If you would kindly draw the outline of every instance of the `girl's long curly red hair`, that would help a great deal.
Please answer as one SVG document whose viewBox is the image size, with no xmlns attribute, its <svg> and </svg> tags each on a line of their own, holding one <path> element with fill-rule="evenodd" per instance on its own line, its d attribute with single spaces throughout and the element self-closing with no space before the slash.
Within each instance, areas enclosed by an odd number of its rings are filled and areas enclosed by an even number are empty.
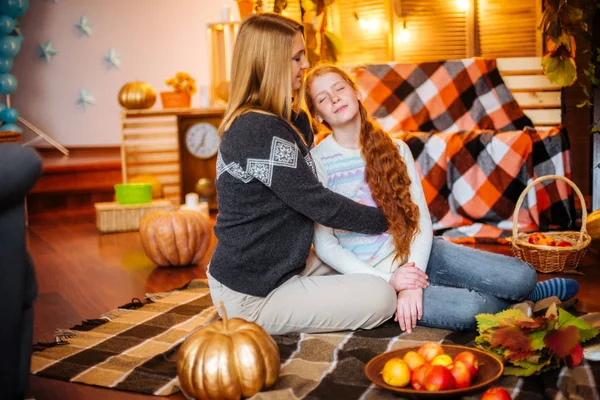
<svg viewBox="0 0 600 400">
<path fill-rule="evenodd" d="M 411 181 L 408 175 L 407 167 L 399 153 L 397 146 L 386 132 L 374 121 L 369 117 L 366 109 L 362 102 L 358 100 L 361 120 L 361 129 L 359 138 L 361 147 L 361 153 L 366 162 L 365 175 L 365 180 L 371 191 L 372 198 L 381 209 L 389 224 L 389 232 L 393 238 L 397 253 L 395 259 L 405 263 L 408 259 L 413 238 L 420 232 L 419 219 L 420 213 L 417 205 L 412 201 L 409 190 Z M 351 77 L 343 70 L 335 65 L 327 64 L 321 64 L 311 69 L 306 78 L 305 87 L 309 89 L 315 78 L 330 73 L 337 74 L 350 84 L 353 89 L 358 93 L 359 89 Z M 308 95 L 304 97 L 312 117 L 315 118 L 316 109 L 312 96 Z M 326 127 L 332 129 L 327 123 L 322 122 Z"/>
</svg>

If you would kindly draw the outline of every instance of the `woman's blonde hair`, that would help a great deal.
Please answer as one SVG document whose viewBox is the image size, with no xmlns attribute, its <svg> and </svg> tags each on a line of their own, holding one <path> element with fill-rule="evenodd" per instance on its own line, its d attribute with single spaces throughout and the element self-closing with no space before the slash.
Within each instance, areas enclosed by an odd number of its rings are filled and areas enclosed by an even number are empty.
<svg viewBox="0 0 600 400">
<path fill-rule="evenodd" d="M 395 258 L 405 264 L 410 254 L 410 244 L 419 231 L 419 219 L 420 213 L 417 205 L 412 201 L 409 190 L 411 182 L 406 165 L 400 155 L 396 145 L 387 133 L 382 130 L 369 116 L 365 107 L 362 102 L 358 100 L 361 119 L 361 129 L 359 137 L 361 148 L 361 153 L 365 160 L 365 179 L 371 191 L 372 198 L 381 209 L 389 223 L 389 231 L 393 238 L 397 253 Z M 356 92 L 360 91 L 353 79 L 343 69 L 331 64 L 320 64 L 309 71 L 305 83 L 306 91 L 310 92 L 310 86 L 317 77 L 330 73 L 334 73 L 346 80 Z M 316 115 L 316 107 L 311 96 L 307 95 L 305 99 L 309 110 L 314 119 Z M 324 121 L 324 125 L 331 129 L 329 125 Z"/>
<path fill-rule="evenodd" d="M 274 13 L 261 13 L 247 17 L 242 23 L 237 36 L 232 59 L 230 92 L 228 104 L 219 131 L 221 135 L 228 129 L 237 117 L 250 110 L 273 114 L 291 123 L 292 110 L 298 111 L 302 101 L 300 92 L 295 97 L 292 88 L 291 63 L 294 37 L 298 32 L 303 33 L 303 26 L 296 21 Z"/>
</svg>

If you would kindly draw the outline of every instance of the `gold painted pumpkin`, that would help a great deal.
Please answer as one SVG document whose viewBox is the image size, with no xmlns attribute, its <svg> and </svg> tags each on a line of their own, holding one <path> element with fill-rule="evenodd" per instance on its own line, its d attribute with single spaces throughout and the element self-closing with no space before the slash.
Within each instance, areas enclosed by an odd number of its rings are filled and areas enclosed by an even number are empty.
<svg viewBox="0 0 600 400">
<path fill-rule="evenodd" d="M 156 100 L 156 91 L 150 84 L 139 81 L 127 83 L 121 88 L 118 95 L 119 102 L 125 109 L 146 109 L 152 107 Z"/>
<path fill-rule="evenodd" d="M 143 217 L 140 223 L 140 236 L 145 253 L 157 266 L 181 266 L 197 263 L 205 253 L 209 246 L 211 238 L 211 227 L 209 219 L 202 213 L 190 210 L 178 210 L 172 211 L 156 210 L 150 212 Z"/>
<path fill-rule="evenodd" d="M 272 386 L 277 380 L 280 370 L 280 357 L 278 348 L 274 340 L 261 326 L 238 318 L 228 319 L 223 305 L 221 301 L 217 306 L 222 310 L 222 319 L 200 329 L 188 337 L 179 350 L 177 360 L 177 372 L 183 392 L 196 399 L 209 400 L 236 400 L 242 397 L 249 397 Z"/>
<path fill-rule="evenodd" d="M 589 214 L 586 220 L 586 229 L 591 238 L 595 240 L 600 240 L 600 209 L 599 209 Z"/>
</svg>

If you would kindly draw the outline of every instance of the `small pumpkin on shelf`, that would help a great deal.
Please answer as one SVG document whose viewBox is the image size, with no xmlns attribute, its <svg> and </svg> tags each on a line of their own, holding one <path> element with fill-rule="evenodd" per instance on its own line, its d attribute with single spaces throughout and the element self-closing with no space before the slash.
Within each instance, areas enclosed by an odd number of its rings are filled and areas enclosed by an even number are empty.
<svg viewBox="0 0 600 400">
<path fill-rule="evenodd" d="M 137 81 L 127 83 L 120 89 L 118 97 L 120 105 L 129 110 L 152 108 L 156 100 L 156 91 L 151 85 L 145 82 Z"/>
<path fill-rule="evenodd" d="M 221 309 L 222 319 L 204 327 L 189 336 L 180 347 L 177 358 L 177 372 L 183 392 L 192 398 L 206 400 L 237 400 L 242 397 L 249 397 L 272 386 L 277 380 L 280 372 L 280 356 L 278 347 L 272 337 L 259 325 L 240 318 L 228 319 L 223 303 L 219 302 L 216 306 Z"/>
<path fill-rule="evenodd" d="M 188 210 L 178 210 L 172 211 L 156 210 L 148 213 L 141 220 L 139 230 L 143 248 L 147 256 L 156 264 L 163 267 L 170 266 L 183 266 L 197 263 L 207 251 L 211 238 L 211 224 L 208 218 L 200 212 Z"/>
</svg>

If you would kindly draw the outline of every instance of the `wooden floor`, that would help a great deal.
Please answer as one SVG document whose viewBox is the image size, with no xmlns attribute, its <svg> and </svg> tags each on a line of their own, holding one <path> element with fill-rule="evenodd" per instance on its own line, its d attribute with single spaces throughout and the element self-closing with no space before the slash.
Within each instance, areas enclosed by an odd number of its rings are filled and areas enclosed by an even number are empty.
<svg viewBox="0 0 600 400">
<path fill-rule="evenodd" d="M 199 265 L 189 268 L 167 269 L 157 267 L 144 255 L 138 232 L 100 235 L 97 230 L 93 216 L 62 217 L 31 222 L 28 231 L 28 246 L 35 262 L 39 287 L 39 296 L 35 306 L 34 341 L 52 341 L 55 329 L 68 328 L 86 319 L 95 318 L 104 313 L 128 302 L 133 298 L 143 298 L 145 293 L 169 290 L 183 285 L 192 279 L 205 277 L 205 268 L 211 254 L 206 255 Z M 105 400 L 138 399 L 158 399 L 155 397 L 99 388 L 31 376 L 29 396 L 38 400 L 67 399 Z M 600 311 L 600 298 L 597 294 L 600 287 L 600 255 L 589 252 L 579 269 L 586 276 L 572 275 L 581 285 L 577 308 L 581 311 Z M 509 247 L 488 245 L 484 249 L 508 254 Z M 167 397 L 173 399 L 183 399 L 182 394 Z M 547 279 L 553 275 L 540 275 L 540 279 Z"/>
</svg>

